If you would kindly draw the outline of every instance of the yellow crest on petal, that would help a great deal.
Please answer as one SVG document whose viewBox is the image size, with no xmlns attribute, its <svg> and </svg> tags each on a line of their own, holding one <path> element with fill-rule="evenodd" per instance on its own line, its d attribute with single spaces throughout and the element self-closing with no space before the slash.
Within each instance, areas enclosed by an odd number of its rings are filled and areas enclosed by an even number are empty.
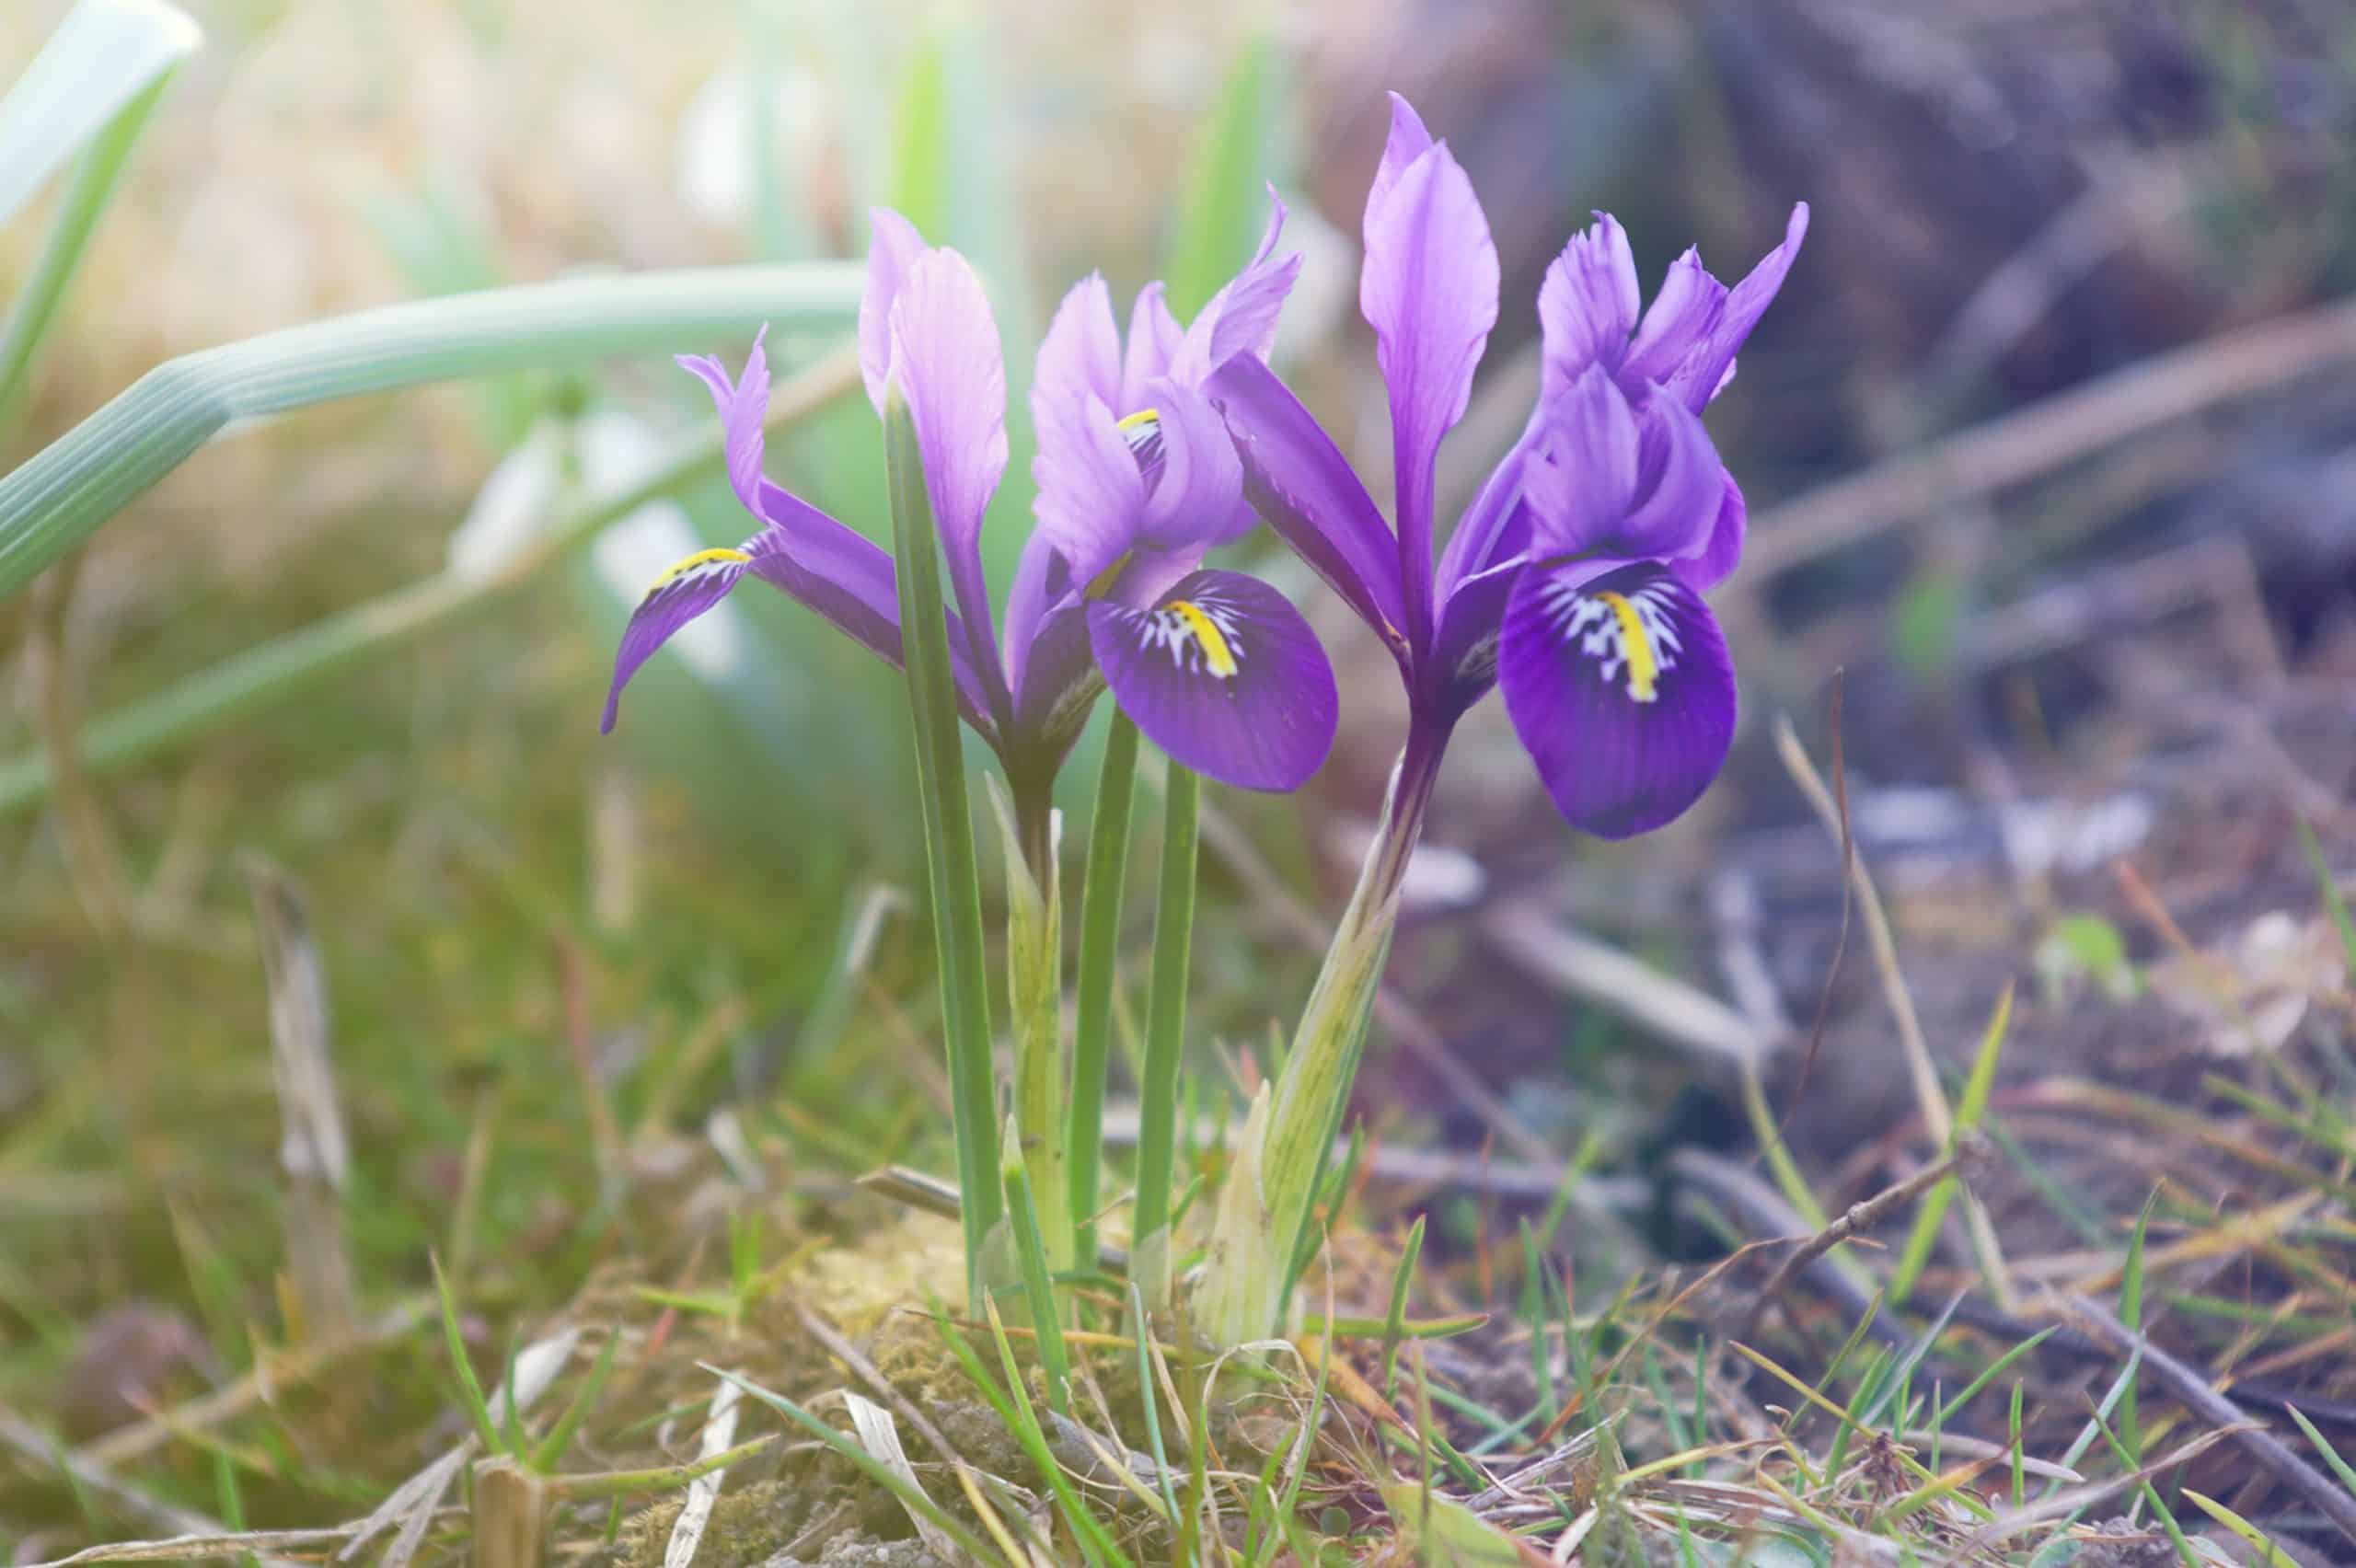
<svg viewBox="0 0 2356 1568">
<path fill-rule="evenodd" d="M 746 551 L 732 548 L 715 548 L 699 551 L 683 559 L 664 571 L 649 588 L 649 594 L 658 592 L 686 575 L 714 565 L 747 563 L 753 559 Z"/>
</svg>

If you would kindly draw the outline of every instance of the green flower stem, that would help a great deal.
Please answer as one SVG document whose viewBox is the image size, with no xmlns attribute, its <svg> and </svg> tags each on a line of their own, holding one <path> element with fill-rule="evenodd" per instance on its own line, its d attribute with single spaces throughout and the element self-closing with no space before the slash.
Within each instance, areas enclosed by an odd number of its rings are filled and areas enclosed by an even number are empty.
<svg viewBox="0 0 2356 1568">
<path fill-rule="evenodd" d="M 1072 1267 L 1066 1118 L 1068 1067 L 1063 1043 L 1059 862 L 1060 815 L 1051 810 L 1018 810 L 994 775 L 986 775 L 1004 839 L 1008 894 L 1007 965 L 1014 1062 L 1014 1122 L 1051 1268 L 1059 1272 Z M 1022 818 L 1035 819 L 1038 826 L 1017 825 Z"/>
<path fill-rule="evenodd" d="M 1139 735 L 1133 721 L 1115 707 L 1105 744 L 1091 824 L 1083 892 L 1078 965 L 1075 1051 L 1071 1086 L 1068 1153 L 1073 1258 L 1089 1261 L 1098 1255 L 1095 1217 L 1101 1197 L 1102 1120 L 1111 1043 L 1113 998 Z"/>
<path fill-rule="evenodd" d="M 157 367 L 0 481 L 0 600 L 10 596 L 231 423 L 341 398 L 472 376 L 585 364 L 608 356 L 671 351 L 683 344 L 745 337 L 768 321 L 777 341 L 813 329 L 836 332 L 855 313 L 863 280 L 859 267 L 829 263 L 721 268 L 572 279 L 401 304 L 278 331 L 177 358 Z"/>
<path fill-rule="evenodd" d="M 942 597 L 938 537 L 913 418 L 895 387 L 888 394 L 884 412 L 885 452 L 905 661 L 922 801 L 932 917 L 941 976 L 970 1309 L 978 1316 L 985 1307 L 985 1248 L 1001 1210 L 994 1080 L 979 883 Z"/>
<path fill-rule="evenodd" d="M 1166 1309 L 1171 1299 L 1171 1225 L 1179 1078 L 1184 1045 L 1185 1007 L 1196 876 L 1198 778 L 1172 762 L 1168 768 L 1159 892 L 1140 1108 L 1140 1125 L 1130 1272 L 1149 1310 Z"/>
<path fill-rule="evenodd" d="M 1406 865 L 1422 830 L 1447 733 L 1413 729 L 1390 786 L 1381 821 L 1279 1072 L 1253 1106 L 1218 1207 L 1204 1272 L 1195 1292 L 1195 1322 L 1214 1343 L 1231 1346 L 1283 1333 L 1296 1259 L 1301 1259 L 1312 1202 L 1347 1105 L 1395 926 Z"/>
</svg>

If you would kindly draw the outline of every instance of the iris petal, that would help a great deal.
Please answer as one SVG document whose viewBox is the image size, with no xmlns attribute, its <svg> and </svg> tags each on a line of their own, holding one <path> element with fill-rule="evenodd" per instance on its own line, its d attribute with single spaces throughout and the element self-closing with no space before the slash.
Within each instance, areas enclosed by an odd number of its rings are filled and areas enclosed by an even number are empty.
<svg viewBox="0 0 2356 1568">
<path fill-rule="evenodd" d="M 1034 413 L 1045 400 L 1079 400 L 1092 395 L 1109 407 L 1119 404 L 1122 394 L 1121 342 L 1113 315 L 1110 294 L 1101 273 L 1091 273 L 1071 287 L 1057 310 L 1039 345 L 1030 396 Z"/>
<path fill-rule="evenodd" d="M 1649 562 L 1589 562 L 1526 571 L 1517 582 L 1505 613 L 1498 651 L 1498 678 L 1509 716 L 1557 809 L 1575 827 L 1609 839 L 1630 836 L 1664 825 L 1693 804 L 1724 763 L 1737 716 L 1737 693 L 1724 637 L 1700 597 L 1665 567 Z"/>
<path fill-rule="evenodd" d="M 616 724 L 622 689 L 643 663 L 681 628 L 719 604 L 743 577 L 754 559 L 747 548 L 708 549 L 688 557 L 663 573 L 632 613 L 618 649 L 614 672 L 600 724 L 601 732 L 610 732 Z"/>
<path fill-rule="evenodd" d="M 1246 789 L 1280 791 L 1297 789 L 1321 767 L 1334 741 L 1339 707 L 1332 668 L 1306 621 L 1283 595 L 1258 580 L 1230 571 L 1204 571 L 1184 577 L 1152 608 L 1135 608 L 1105 598 L 1089 602 L 1085 612 L 1098 667 L 1124 711 L 1176 763 L 1223 782 Z"/>
<path fill-rule="evenodd" d="M 1551 397 L 1569 388 L 1588 367 L 1600 364 L 1607 371 L 1616 371 L 1628 352 L 1630 336 L 1637 321 L 1640 298 L 1633 256 L 1623 229 L 1611 214 L 1597 213 L 1595 224 L 1572 238 L 1546 272 L 1538 304 L 1543 342 L 1543 394 Z"/>
<path fill-rule="evenodd" d="M 1242 462 L 1248 495 L 1262 516 L 1379 634 L 1396 656 L 1404 653 L 1399 558 L 1390 528 L 1340 450 L 1299 400 L 1263 362 L 1240 356 L 1215 375 L 1207 388 L 1226 415 Z"/>
<path fill-rule="evenodd" d="M 1443 144 L 1433 142 L 1404 100 L 1393 96 L 1393 133 L 1366 208 L 1359 306 L 1378 339 L 1378 359 L 1388 392 L 1393 432 L 1398 556 L 1411 643 L 1421 653 L 1432 633 L 1434 487 L 1438 447 L 1467 407 L 1473 375 L 1498 313 L 1499 261 L 1484 214 L 1467 176 Z"/>
</svg>

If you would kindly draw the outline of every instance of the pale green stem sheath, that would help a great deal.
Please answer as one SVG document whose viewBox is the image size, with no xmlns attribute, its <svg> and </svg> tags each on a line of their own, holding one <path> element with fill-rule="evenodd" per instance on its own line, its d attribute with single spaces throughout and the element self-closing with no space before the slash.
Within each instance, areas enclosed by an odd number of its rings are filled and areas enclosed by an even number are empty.
<svg viewBox="0 0 2356 1568">
<path fill-rule="evenodd" d="M 1035 847 L 1027 854 L 1014 805 L 995 773 L 985 777 L 1003 837 L 1008 893 L 1007 965 L 1014 1062 L 1014 1118 L 1050 1265 L 1059 1271 L 1072 1267 L 1066 1118 L 1068 1068 L 1063 1043 L 1059 875 L 1060 813 L 1048 811 Z"/>
<path fill-rule="evenodd" d="M 1166 1309 L 1171 1301 L 1170 1236 L 1180 1067 L 1182 1063 L 1196 873 L 1198 778 L 1172 762 L 1168 767 L 1159 891 L 1140 1110 L 1140 1126 L 1130 1270 L 1149 1310 Z"/>
<path fill-rule="evenodd" d="M 1096 1215 L 1101 1195 L 1102 1118 L 1111 1043 L 1113 1002 L 1138 742 L 1137 725 L 1115 707 L 1104 749 L 1091 823 L 1081 910 L 1076 1006 L 1076 1028 L 1068 1148 L 1073 1257 L 1084 1262 L 1097 1257 Z"/>
<path fill-rule="evenodd" d="M 158 366 L 0 481 L 0 599 L 7 598 L 230 424 L 328 401 L 441 381 L 529 369 L 570 367 L 617 355 L 674 351 L 683 344 L 739 340 L 768 322 L 773 344 L 811 329 L 835 332 L 856 312 L 864 275 L 856 265 L 828 263 L 707 269 L 565 280 L 401 304 L 290 329 L 183 356 Z"/>
<path fill-rule="evenodd" d="M 322 620 L 229 657 L 157 692 L 110 710 L 82 726 L 78 762 L 87 776 L 112 772 L 152 757 L 253 713 L 306 694 L 344 672 L 510 601 L 566 556 L 588 545 L 602 529 L 648 503 L 723 470 L 725 444 L 717 432 L 688 440 L 644 478 L 567 509 L 530 543 L 486 572 L 446 571 L 329 616 Z M 846 348 L 821 360 L 779 389 L 767 428 L 772 434 L 805 421 L 860 385 L 856 354 Z M 0 819 L 33 807 L 47 797 L 53 781 L 47 755 L 34 752 L 0 761 Z"/>
<path fill-rule="evenodd" d="M 931 910 L 940 971 L 966 1262 L 969 1306 L 977 1316 L 984 1309 L 986 1243 L 1000 1212 L 995 1091 L 978 870 L 969 808 L 941 585 L 938 539 L 914 418 L 895 387 L 887 392 L 884 423 L 904 654 L 922 800 Z"/>
<path fill-rule="evenodd" d="M 1029 1167 L 1019 1150 L 1022 1136 L 1013 1117 L 1009 1118 L 1004 1136 L 1000 1173 L 1030 1319 L 1046 1380 L 1049 1408 L 1060 1416 L 1069 1414 L 1069 1362 L 1053 1292 L 1051 1273 L 1042 1235 L 1043 1220 L 1034 1201 Z"/>
<path fill-rule="evenodd" d="M 1280 1335 L 1285 1330 L 1294 1260 L 1300 1258 L 1313 1199 L 1346 1107 L 1395 926 L 1405 867 L 1421 833 L 1447 732 L 1414 728 L 1392 779 L 1380 825 L 1280 1069 L 1253 1106 L 1219 1198 L 1205 1267 L 1195 1290 L 1195 1325 L 1213 1343 L 1229 1347 Z"/>
<path fill-rule="evenodd" d="M 35 269 L 14 300 L 5 329 L 0 329 L 0 451 L 7 448 L 15 431 L 15 414 L 25 389 L 27 373 L 133 147 L 174 74 L 169 69 L 124 106 L 84 153 L 73 181 L 65 194 Z"/>
</svg>

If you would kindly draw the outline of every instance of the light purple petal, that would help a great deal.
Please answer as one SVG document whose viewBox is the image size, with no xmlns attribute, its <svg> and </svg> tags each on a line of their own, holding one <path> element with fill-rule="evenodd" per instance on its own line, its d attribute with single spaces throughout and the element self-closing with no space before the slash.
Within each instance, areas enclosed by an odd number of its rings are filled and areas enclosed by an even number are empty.
<svg viewBox="0 0 2356 1568">
<path fill-rule="evenodd" d="M 1738 352 L 1779 291 L 1804 242 L 1810 214 L 1804 202 L 1796 205 L 1787 221 L 1786 236 L 1728 294 L 1703 344 L 1667 379 L 1669 388 L 1697 412 L 1721 391 L 1733 375 Z"/>
<path fill-rule="evenodd" d="M 1700 597 L 1657 562 L 1588 562 L 1526 571 L 1515 584 L 1501 628 L 1497 674 L 1509 716 L 1558 811 L 1576 826 L 1602 837 L 1626 837 L 1661 826 L 1691 806 L 1721 767 L 1734 731 L 1738 698 L 1724 637 Z"/>
<path fill-rule="evenodd" d="M 667 570 L 635 608 L 619 641 L 612 679 L 601 719 L 600 732 L 610 732 L 616 724 L 622 690 L 640 667 L 678 630 L 722 601 L 747 571 L 753 559 L 747 548 L 716 548 L 698 552 Z"/>
<path fill-rule="evenodd" d="M 1457 583 L 1472 574 L 1485 570 L 1503 556 L 1497 545 L 1502 532 L 1518 514 L 1525 543 L 1529 528 L 1522 486 L 1524 465 L 1535 460 L 1545 441 L 1545 411 L 1542 405 L 1534 409 L 1523 436 L 1497 465 L 1460 519 L 1442 553 L 1437 579 L 1437 599 L 1443 604 Z"/>
<path fill-rule="evenodd" d="M 1593 225 L 1573 237 L 1547 271 L 1539 296 L 1539 313 L 1543 340 L 1543 396 L 1556 396 L 1570 387 L 1588 366 L 1598 364 L 1615 372 L 1629 351 L 1629 339 L 1637 322 L 1640 297 L 1634 260 L 1624 231 L 1611 214 L 1597 213 Z"/>
<path fill-rule="evenodd" d="M 1644 314 L 1623 366 L 1625 376 L 1635 382 L 1665 383 L 1706 346 L 1723 311 L 1727 290 L 1701 263 L 1697 248 L 1690 248 L 1670 265 L 1652 302 Z"/>
<path fill-rule="evenodd" d="M 1409 167 L 1434 145 L 1434 140 L 1412 105 L 1401 95 L 1393 91 L 1389 95 L 1392 115 L 1385 148 L 1369 187 L 1365 212 L 1370 216 L 1378 206 L 1383 203 Z M 1371 248 L 1372 235 L 1369 228 L 1364 236 Z"/>
<path fill-rule="evenodd" d="M 865 283 L 857 323 L 861 374 L 871 402 L 881 415 L 884 402 L 884 389 L 891 365 L 890 319 L 892 306 L 917 259 L 930 252 L 913 224 L 895 210 L 880 207 L 871 209 L 871 237 Z"/>
<path fill-rule="evenodd" d="M 1725 478 L 1723 496 L 1709 536 L 1698 554 L 1669 562 L 1679 578 L 1698 593 L 1705 593 L 1729 576 L 1738 563 L 1747 531 L 1747 505 L 1743 493 L 1730 473 Z"/>
<path fill-rule="evenodd" d="M 1027 660 L 1041 620 L 1052 604 L 1069 594 L 1071 585 L 1068 566 L 1045 530 L 1035 527 L 1025 542 L 1007 597 L 1004 617 L 1004 651 L 1009 686 L 1019 697 L 1022 687 Z"/>
<path fill-rule="evenodd" d="M 1146 384 L 1169 375 L 1184 340 L 1183 331 L 1167 306 L 1163 282 L 1155 280 L 1143 287 L 1136 298 L 1128 329 L 1120 398 L 1111 401 L 1116 411 L 1125 414 L 1144 407 Z"/>
<path fill-rule="evenodd" d="M 1634 407 L 1639 437 L 1639 468 L 1634 508 L 1611 536 L 1612 552 L 1630 559 L 1668 559 L 1698 555 L 1709 545 L 1723 502 L 1727 474 L 1699 417 L 1673 395 L 1664 390 L 1646 393 Z"/>
<path fill-rule="evenodd" d="M 1635 413 L 1613 379 L 1600 365 L 1589 367 L 1564 395 L 1549 402 L 1539 450 L 1524 467 L 1523 491 L 1534 517 L 1532 550 L 1542 558 L 1581 554 L 1601 548 L 1621 527 L 1635 502 L 1642 448 Z"/>
<path fill-rule="evenodd" d="M 1274 254 L 1288 212 L 1271 187 L 1272 215 L 1254 258 L 1211 298 L 1186 330 L 1181 347 L 1172 362 L 1170 375 L 1183 385 L 1195 386 L 1235 355 L 1247 353 L 1265 358 L 1274 340 L 1282 306 L 1296 281 L 1302 262 L 1298 252 L 1277 259 Z"/>
<path fill-rule="evenodd" d="M 1182 579 L 1156 608 L 1140 610 L 1100 598 L 1086 606 L 1090 637 L 1099 668 L 1123 709 L 1173 762 L 1241 789 L 1295 790 L 1316 771 L 1332 747 L 1339 708 L 1330 663 L 1306 622 L 1284 596 L 1258 580 L 1232 572 L 1207 570 Z"/>
<path fill-rule="evenodd" d="M 1121 344 L 1113 315 L 1109 291 L 1101 274 L 1091 273 L 1070 288 L 1051 319 L 1038 350 L 1030 396 L 1034 416 L 1044 399 L 1077 401 L 1091 395 L 1117 412 L 1122 394 Z"/>
<path fill-rule="evenodd" d="M 1138 457 L 1109 409 L 1091 396 L 1078 401 L 1059 401 L 1034 407 L 1036 444 L 1033 463 L 1037 525 L 1034 538 L 1044 536 L 1066 561 L 1075 581 L 1089 584 L 1134 545 L 1144 513 L 1148 488 Z"/>
<path fill-rule="evenodd" d="M 1005 690 L 978 543 L 985 513 L 1003 474 L 1010 450 L 1004 424 L 1005 375 L 1000 341 L 986 293 L 969 263 L 955 249 L 942 248 L 922 255 L 910 268 L 890 308 L 891 354 L 889 379 L 907 403 L 924 460 L 927 485 L 958 609 L 964 617 L 973 660 L 995 696 Z"/>
<path fill-rule="evenodd" d="M 1160 432 L 1160 471 L 1146 502 L 1142 534 L 1144 541 L 1161 550 L 1205 549 L 1220 541 L 1232 524 L 1242 499 L 1242 475 L 1234 443 L 1221 416 L 1204 395 L 1166 380 L 1149 387 Z"/>
<path fill-rule="evenodd" d="M 740 378 L 732 382 L 719 359 L 709 356 L 676 355 L 676 363 L 706 383 L 723 424 L 727 468 L 732 485 L 742 504 L 757 514 L 765 441 L 763 428 L 771 386 L 764 345 L 766 325 L 757 332 Z"/>
<path fill-rule="evenodd" d="M 1363 220 L 1366 249 L 1360 284 L 1360 309 L 1378 335 L 1378 359 L 1388 389 L 1392 423 L 1400 568 L 1411 640 L 1419 651 L 1428 642 L 1432 628 L 1434 469 L 1440 441 L 1463 414 L 1475 370 L 1497 315 L 1498 261 L 1488 226 L 1469 179 L 1442 144 L 1431 144 L 1411 108 L 1394 95 L 1393 132 Z M 1402 169 L 1396 161 L 1420 143 L 1426 144 Z"/>
<path fill-rule="evenodd" d="M 1251 502 L 1292 548 L 1372 627 L 1397 656 L 1405 651 L 1399 567 L 1392 536 L 1375 504 L 1341 453 L 1299 399 L 1262 361 L 1245 355 L 1229 362 L 1207 386 L 1214 403 L 1220 407 L 1236 441 Z"/>
</svg>

